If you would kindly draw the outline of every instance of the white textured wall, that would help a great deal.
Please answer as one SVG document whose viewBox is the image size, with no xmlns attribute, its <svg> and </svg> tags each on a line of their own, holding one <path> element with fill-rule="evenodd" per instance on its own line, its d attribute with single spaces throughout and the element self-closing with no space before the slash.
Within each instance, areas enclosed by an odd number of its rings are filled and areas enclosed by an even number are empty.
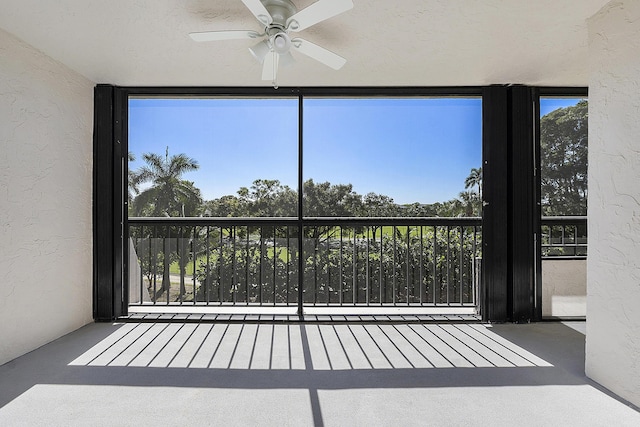
<svg viewBox="0 0 640 427">
<path fill-rule="evenodd" d="M 636 0 L 611 2 L 589 21 L 590 67 L 589 120 L 589 231 L 586 370 L 588 376 L 636 405 L 640 405 L 640 2 Z"/>
<path fill-rule="evenodd" d="M 92 320 L 92 224 L 91 211 L 92 189 L 92 149 L 93 83 L 0 29 L 0 365 L 76 329 Z"/>
</svg>

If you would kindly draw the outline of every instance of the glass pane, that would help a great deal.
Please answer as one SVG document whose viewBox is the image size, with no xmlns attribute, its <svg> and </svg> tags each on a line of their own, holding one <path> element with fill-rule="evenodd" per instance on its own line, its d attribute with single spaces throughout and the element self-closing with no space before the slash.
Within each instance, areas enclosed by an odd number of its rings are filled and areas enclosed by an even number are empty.
<svg viewBox="0 0 640 427">
<path fill-rule="evenodd" d="M 298 99 L 198 98 L 130 98 L 129 103 L 129 195 L 131 216 L 183 217 L 203 216 L 226 217 L 277 217 L 297 215 Z"/>
<path fill-rule="evenodd" d="M 409 216 L 480 216 L 482 141 L 482 104 L 480 98 L 443 98 L 355 98 L 344 99 L 308 98 L 304 100 L 304 216 L 354 217 Z"/>
<path fill-rule="evenodd" d="M 587 191 L 588 115 L 588 100 L 581 98 L 541 98 L 540 103 L 541 118 L 540 127 L 541 159 L 541 188 L 542 216 L 571 216 L 587 214 Z"/>
</svg>

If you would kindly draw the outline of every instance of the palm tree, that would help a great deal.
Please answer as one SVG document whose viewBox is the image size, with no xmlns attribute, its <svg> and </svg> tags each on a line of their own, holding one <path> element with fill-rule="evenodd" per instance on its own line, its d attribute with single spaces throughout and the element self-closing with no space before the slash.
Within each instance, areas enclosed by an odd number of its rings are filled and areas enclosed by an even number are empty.
<svg viewBox="0 0 640 427">
<path fill-rule="evenodd" d="M 149 187 L 139 192 L 133 203 L 133 211 L 135 215 L 160 217 L 195 216 L 202 205 L 202 200 L 199 189 L 195 187 L 193 182 L 182 179 L 184 173 L 197 170 L 199 166 L 196 160 L 191 158 L 184 154 L 180 154 L 169 157 L 169 148 L 167 147 L 164 158 L 156 153 L 145 153 L 142 157 L 146 164 L 137 171 L 132 174 L 131 182 L 136 189 L 143 184 L 150 183 Z M 185 254 L 186 250 L 186 238 L 179 239 L 180 249 L 178 259 L 181 272 L 180 277 L 180 291 L 182 295 L 186 292 L 184 280 L 188 258 Z M 169 273 L 170 257 L 170 240 L 167 236 L 164 240 L 164 253 L 162 290 L 168 292 L 170 281 Z M 182 235 L 190 235 L 190 231 L 182 229 Z"/>
<path fill-rule="evenodd" d="M 131 213 L 132 201 L 134 197 L 134 193 L 136 195 L 139 193 L 138 186 L 135 182 L 135 172 L 129 169 L 128 172 L 128 196 L 129 211 Z M 135 156 L 132 152 L 128 152 L 128 163 L 135 161 Z"/>
<path fill-rule="evenodd" d="M 132 174 L 132 182 L 135 189 L 143 184 L 151 182 L 151 186 L 140 192 L 134 201 L 134 213 L 138 215 L 176 217 L 174 216 L 190 216 L 195 214 L 201 203 L 200 191 L 194 186 L 193 182 L 181 179 L 184 173 L 197 170 L 199 166 L 197 161 L 184 154 L 180 154 L 169 157 L 169 150 L 167 146 L 164 158 L 154 153 L 145 153 L 142 157 L 146 164 L 137 171 Z"/>
<path fill-rule="evenodd" d="M 472 187 L 477 186 L 478 188 L 477 193 L 480 199 L 481 199 L 482 175 L 482 167 L 478 168 L 472 168 L 469 175 L 465 180 L 465 189 L 468 189 Z"/>
<path fill-rule="evenodd" d="M 468 189 L 477 186 L 477 198 L 480 204 L 482 204 L 482 167 L 478 168 L 472 168 L 469 175 L 465 180 L 465 189 Z M 480 211 L 481 209 L 481 205 L 478 209 Z"/>
</svg>

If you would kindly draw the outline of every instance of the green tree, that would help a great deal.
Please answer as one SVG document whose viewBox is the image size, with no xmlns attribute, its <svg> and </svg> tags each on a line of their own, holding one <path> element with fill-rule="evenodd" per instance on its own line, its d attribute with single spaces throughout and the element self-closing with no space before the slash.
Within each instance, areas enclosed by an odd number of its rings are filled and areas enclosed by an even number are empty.
<svg viewBox="0 0 640 427">
<path fill-rule="evenodd" d="M 193 182 L 182 179 L 182 175 L 188 172 L 198 170 L 198 162 L 184 154 L 169 156 L 169 148 L 167 147 L 164 158 L 160 155 L 153 153 L 143 153 L 143 159 L 146 164 L 133 174 L 131 180 L 135 186 L 151 183 L 149 187 L 139 192 L 133 203 L 133 213 L 138 216 L 174 217 L 197 216 L 202 206 L 202 199 L 199 189 L 195 187 Z M 175 235 L 176 240 L 175 255 L 179 263 L 181 273 L 180 282 L 180 293 L 185 294 L 184 276 L 189 259 L 187 252 L 187 239 L 183 236 L 189 236 L 192 230 L 184 227 L 178 230 L 168 229 L 164 241 L 163 274 L 162 287 L 163 291 L 169 292 L 170 282 L 170 276 L 169 269 L 173 250 L 170 236 Z"/>
<path fill-rule="evenodd" d="M 397 215 L 397 206 L 392 198 L 388 196 L 370 192 L 363 197 L 363 206 L 362 213 L 368 217 L 389 217 Z"/>
<path fill-rule="evenodd" d="M 228 195 L 206 202 L 203 208 L 203 215 L 209 217 L 238 217 L 247 216 L 246 210 L 240 199 L 233 195 Z"/>
<path fill-rule="evenodd" d="M 558 109 L 542 117 L 540 125 L 541 160 L 541 188 L 542 212 L 544 216 L 563 215 L 586 215 L 587 203 L 588 101 L 582 99 L 574 106 Z"/>
<path fill-rule="evenodd" d="M 250 188 L 241 187 L 238 193 L 239 201 L 243 206 L 246 211 L 247 216 L 270 217 L 297 216 L 297 194 L 287 186 L 282 184 L 277 180 L 258 179 L 254 181 Z"/>
<path fill-rule="evenodd" d="M 459 217 L 464 216 L 465 208 L 464 203 L 459 199 L 453 199 L 442 203 L 440 208 L 438 212 L 438 216 L 445 217 Z"/>
<path fill-rule="evenodd" d="M 356 216 L 362 209 L 362 197 L 354 191 L 352 184 L 332 184 L 328 182 L 315 183 L 311 178 L 304 183 L 303 189 L 303 193 L 305 208 L 305 215 L 312 217 L 349 217 Z"/>
<path fill-rule="evenodd" d="M 371 217 L 389 217 L 397 215 L 398 208 L 393 199 L 385 195 L 370 192 L 365 195 L 363 199 L 363 203 L 362 212 L 364 216 Z M 374 241 L 375 240 L 377 231 L 380 227 L 378 226 L 371 226 Z"/>
<path fill-rule="evenodd" d="M 402 205 L 398 210 L 398 216 L 409 217 L 430 217 L 439 216 L 439 211 L 442 207 L 442 203 L 437 202 L 432 204 L 422 204 L 415 202 L 416 203 Z"/>
<path fill-rule="evenodd" d="M 478 210 L 479 205 L 478 194 L 472 191 L 460 192 L 459 197 L 462 202 L 464 212 L 464 216 L 469 217 L 473 216 Z"/>
<path fill-rule="evenodd" d="M 303 183 L 304 215 L 308 217 L 353 217 L 358 215 L 362 210 L 362 196 L 355 192 L 354 193 L 352 184 L 337 184 L 333 185 L 329 182 L 317 183 L 310 179 Z M 331 236 L 331 233 L 338 231 L 335 227 L 327 226 L 317 226 L 305 228 L 305 235 L 313 240 L 316 247 L 323 236 Z"/>
</svg>

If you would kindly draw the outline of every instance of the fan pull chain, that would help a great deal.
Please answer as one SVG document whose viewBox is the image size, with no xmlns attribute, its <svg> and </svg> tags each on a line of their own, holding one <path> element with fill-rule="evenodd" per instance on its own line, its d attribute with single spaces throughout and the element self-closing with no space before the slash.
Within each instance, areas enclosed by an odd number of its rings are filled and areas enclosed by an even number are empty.
<svg viewBox="0 0 640 427">
<path fill-rule="evenodd" d="M 272 82 L 274 89 L 278 89 L 277 78 L 277 77 L 278 58 L 276 53 L 275 56 L 273 63 L 273 75 L 274 77 Z"/>
</svg>

